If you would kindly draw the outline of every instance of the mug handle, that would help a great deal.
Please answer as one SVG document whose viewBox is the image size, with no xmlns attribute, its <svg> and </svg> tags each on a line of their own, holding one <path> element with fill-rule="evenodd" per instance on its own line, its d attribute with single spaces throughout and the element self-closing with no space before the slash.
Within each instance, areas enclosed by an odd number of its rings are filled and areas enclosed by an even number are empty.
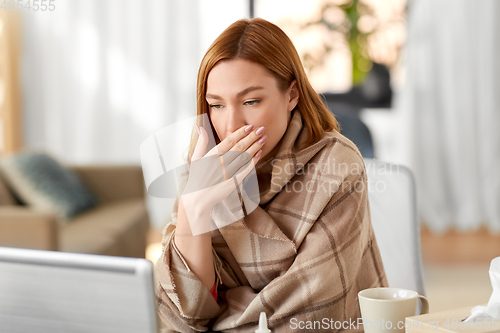
<svg viewBox="0 0 500 333">
<path fill-rule="evenodd" d="M 421 315 L 429 313 L 429 305 L 428 301 L 425 296 L 419 295 L 418 296 L 421 301 L 422 307 L 420 315 L 421 313 Z"/>
</svg>

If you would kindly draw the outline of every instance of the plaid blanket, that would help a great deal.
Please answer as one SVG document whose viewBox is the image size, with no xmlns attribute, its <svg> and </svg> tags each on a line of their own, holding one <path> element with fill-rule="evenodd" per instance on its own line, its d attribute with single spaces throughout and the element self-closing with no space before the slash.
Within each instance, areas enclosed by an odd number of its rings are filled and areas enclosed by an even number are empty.
<svg viewBox="0 0 500 333">
<path fill-rule="evenodd" d="M 167 325 L 180 332 L 188 332 L 212 330 L 230 332 L 253 332 L 257 329 L 260 311 L 266 312 L 270 329 L 274 332 L 333 332 L 343 328 L 352 331 L 363 331 L 357 320 L 360 316 L 357 292 L 372 287 L 387 286 L 386 277 L 370 221 L 366 174 L 362 157 L 354 144 L 338 132 L 329 132 L 318 142 L 300 150 L 301 144 L 308 136 L 307 128 L 303 126 L 301 113 L 295 110 L 276 156 L 256 164 L 256 170 L 261 198 L 259 207 L 238 221 L 212 232 L 213 253 L 219 287 L 219 301 L 214 299 L 208 290 L 190 270 L 173 242 L 175 230 L 175 213 L 171 222 L 164 230 L 163 253 L 155 267 L 157 300 L 159 316 Z"/>
</svg>

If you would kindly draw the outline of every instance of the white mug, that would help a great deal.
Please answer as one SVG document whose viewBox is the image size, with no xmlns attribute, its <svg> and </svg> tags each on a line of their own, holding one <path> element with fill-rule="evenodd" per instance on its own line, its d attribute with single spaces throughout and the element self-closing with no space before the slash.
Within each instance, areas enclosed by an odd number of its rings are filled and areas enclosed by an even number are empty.
<svg viewBox="0 0 500 333">
<path fill-rule="evenodd" d="M 426 298 L 414 291 L 398 288 L 371 288 L 363 290 L 358 293 L 359 302 L 363 323 L 364 333 L 401 332 L 405 332 L 405 318 L 411 316 L 415 316 L 419 298 L 422 303 L 421 315 L 429 312 L 429 304 Z"/>
</svg>

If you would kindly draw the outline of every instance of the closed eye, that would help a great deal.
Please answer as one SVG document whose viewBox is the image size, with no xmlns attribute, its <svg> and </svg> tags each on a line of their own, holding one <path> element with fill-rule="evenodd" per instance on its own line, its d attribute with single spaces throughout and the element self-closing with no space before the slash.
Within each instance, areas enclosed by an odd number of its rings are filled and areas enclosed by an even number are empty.
<svg viewBox="0 0 500 333">
<path fill-rule="evenodd" d="M 257 104 L 261 101 L 259 100 L 249 100 L 251 101 L 247 101 L 243 104 L 250 106 L 252 106 Z"/>
<path fill-rule="evenodd" d="M 209 104 L 209 108 L 212 109 L 221 109 L 222 107 L 222 105 L 218 104 Z"/>
</svg>

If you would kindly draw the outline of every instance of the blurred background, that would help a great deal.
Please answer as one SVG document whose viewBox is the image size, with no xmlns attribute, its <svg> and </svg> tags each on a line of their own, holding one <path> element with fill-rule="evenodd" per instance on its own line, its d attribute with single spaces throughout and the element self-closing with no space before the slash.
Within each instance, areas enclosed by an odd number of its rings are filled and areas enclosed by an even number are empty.
<svg viewBox="0 0 500 333">
<path fill-rule="evenodd" d="M 296 46 L 312 84 L 341 123 L 345 135 L 357 144 L 364 157 L 407 165 L 414 173 L 417 187 L 425 281 L 432 311 L 486 303 L 491 293 L 488 271 L 490 260 L 500 255 L 500 175 L 496 169 L 500 164 L 500 78 L 500 24 L 496 18 L 500 15 L 500 3 L 493 0 L 313 0 L 309 1 L 289 0 L 42 0 L 37 10 L 33 1 L 0 1 L 0 160 L 25 151 L 45 152 L 64 165 L 75 170 L 106 206 L 72 217 L 77 222 L 111 214 L 118 220 L 135 215 L 120 243 L 110 241 L 122 227 L 119 222 L 106 228 L 116 233 L 102 238 L 102 248 L 127 247 L 130 239 L 139 234 L 148 250 L 147 255 L 154 261 L 160 247 L 161 231 L 169 219 L 174 200 L 154 198 L 125 184 L 135 182 L 136 187 L 145 186 L 140 177 L 140 145 L 149 135 L 166 126 L 196 114 L 195 84 L 198 66 L 208 46 L 229 25 L 239 18 L 261 17 L 277 24 L 288 34 Z M 102 226 L 88 221 L 84 229 L 72 227 L 72 222 L 58 220 L 50 229 L 50 249 L 84 251 L 88 242 L 95 242 Z M 0 220 L 3 246 L 12 244 L 9 232 L 31 217 L 12 210 L 12 205 L 30 207 L 7 179 L 6 188 L 13 198 L 0 203 Z M 131 208 L 131 198 L 147 200 L 144 208 Z M 34 227 L 22 227 L 17 235 L 36 234 Z M 94 250 L 95 253 L 125 255 L 118 250 Z M 24 245 L 35 246 L 37 236 L 33 235 Z"/>
</svg>

